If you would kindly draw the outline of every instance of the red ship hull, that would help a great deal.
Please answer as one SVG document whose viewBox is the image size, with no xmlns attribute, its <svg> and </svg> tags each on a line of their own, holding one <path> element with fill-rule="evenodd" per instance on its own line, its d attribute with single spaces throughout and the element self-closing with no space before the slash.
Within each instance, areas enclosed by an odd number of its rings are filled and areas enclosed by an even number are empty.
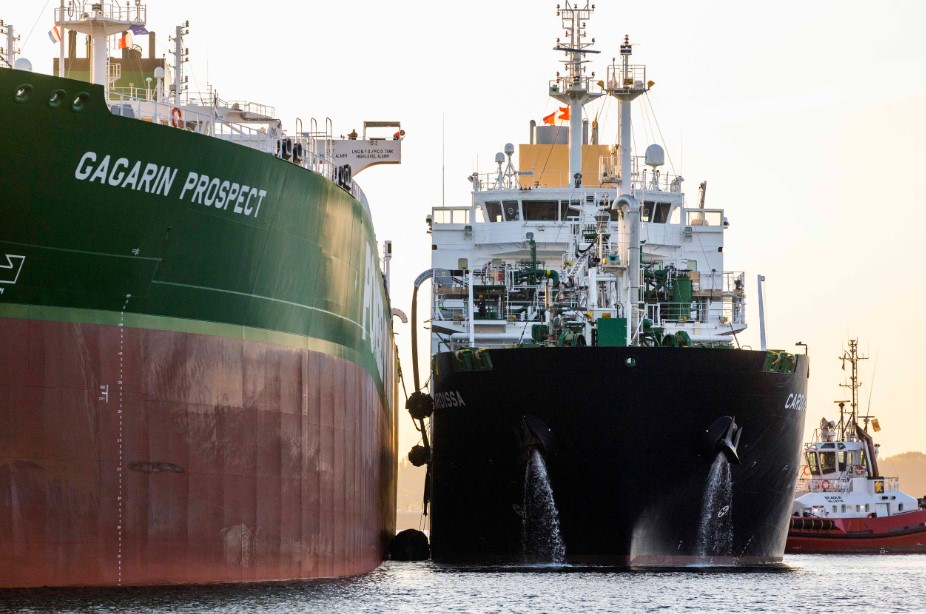
<svg viewBox="0 0 926 614">
<path fill-rule="evenodd" d="M 908 513 L 874 518 L 830 518 L 826 519 L 792 518 L 785 552 L 791 554 L 822 553 L 926 553 L 926 509 Z"/>
<path fill-rule="evenodd" d="M 340 576 L 369 572 L 382 561 L 394 528 L 394 466 L 395 428 L 370 374 L 350 360 L 322 352 L 227 337 L 107 325 L 0 318 L 0 587 L 240 582 Z"/>
</svg>

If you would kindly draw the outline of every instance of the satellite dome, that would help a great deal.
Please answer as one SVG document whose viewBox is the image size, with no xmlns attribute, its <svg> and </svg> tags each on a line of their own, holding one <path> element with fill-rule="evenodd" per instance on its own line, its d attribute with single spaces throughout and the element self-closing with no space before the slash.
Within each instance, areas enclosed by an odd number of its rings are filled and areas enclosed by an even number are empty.
<svg viewBox="0 0 926 614">
<path fill-rule="evenodd" d="M 507 143 L 504 147 L 504 153 L 509 156 L 514 154 L 515 149 L 514 151 L 514 145 L 511 143 Z"/>
<path fill-rule="evenodd" d="M 504 163 L 505 161 L 505 156 L 502 152 L 498 152 L 495 156 L 495 162 L 499 164 Z"/>
<path fill-rule="evenodd" d="M 645 154 L 645 164 L 654 168 L 665 164 L 665 153 L 662 147 L 657 144 L 652 144 L 647 147 Z"/>
<path fill-rule="evenodd" d="M 156 79 L 160 79 L 164 78 L 165 71 L 164 71 L 163 67 L 158 66 L 154 69 L 153 74 Z"/>
<path fill-rule="evenodd" d="M 27 71 L 31 72 L 33 69 L 32 63 L 27 59 L 23 57 L 19 57 L 13 64 L 13 68 L 17 70 Z"/>
</svg>

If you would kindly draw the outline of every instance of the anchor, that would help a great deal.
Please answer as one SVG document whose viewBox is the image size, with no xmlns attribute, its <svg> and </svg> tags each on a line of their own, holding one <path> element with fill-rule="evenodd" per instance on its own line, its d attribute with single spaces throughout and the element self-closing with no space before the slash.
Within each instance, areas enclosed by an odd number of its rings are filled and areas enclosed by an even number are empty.
<svg viewBox="0 0 926 614">
<path fill-rule="evenodd" d="M 705 430 L 701 440 L 701 451 L 704 456 L 710 459 L 714 458 L 718 452 L 724 454 L 730 463 L 740 464 L 737 447 L 743 430 L 736 425 L 734 416 L 722 416 L 713 422 L 710 427 Z"/>
</svg>

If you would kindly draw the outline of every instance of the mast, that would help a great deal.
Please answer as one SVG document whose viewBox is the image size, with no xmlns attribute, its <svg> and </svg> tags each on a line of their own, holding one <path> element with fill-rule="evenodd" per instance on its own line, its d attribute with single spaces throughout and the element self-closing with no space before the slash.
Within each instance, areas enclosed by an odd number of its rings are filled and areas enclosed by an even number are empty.
<svg viewBox="0 0 926 614">
<path fill-rule="evenodd" d="M 16 46 L 17 42 L 20 38 L 15 32 L 13 24 L 6 24 L 0 19 L 0 35 L 4 35 L 6 39 L 5 48 L 0 48 L 0 54 L 4 63 L 5 63 L 9 69 L 13 67 L 19 50 Z"/>
<path fill-rule="evenodd" d="M 585 7 L 581 8 L 567 0 L 564 8 L 557 7 L 557 15 L 561 17 L 567 41 L 562 43 L 559 38 L 554 51 L 563 51 L 568 59 L 562 61 L 566 66 L 566 74 L 562 77 L 559 72 L 555 81 L 550 86 L 550 96 L 569 106 L 569 180 L 577 187 L 581 186 L 582 156 L 582 130 L 583 106 L 604 94 L 589 92 L 589 77 L 585 75 L 584 66 L 586 53 L 600 53 L 589 48 L 596 41 L 585 42 L 585 26 L 595 7 L 586 1 Z"/>
<path fill-rule="evenodd" d="M 171 53 L 174 55 L 175 63 L 173 67 L 174 71 L 174 83 L 172 88 L 174 91 L 174 97 L 173 102 L 175 106 L 181 105 L 181 95 L 185 80 L 183 76 L 183 65 L 188 59 L 188 50 L 183 45 L 183 37 L 189 33 L 189 20 L 182 25 L 176 26 L 175 35 L 171 40 L 174 42 L 174 49 Z"/>
<path fill-rule="evenodd" d="M 840 357 L 844 370 L 846 361 L 849 361 L 851 367 L 849 384 L 840 384 L 840 387 L 849 388 L 851 391 L 851 408 L 850 423 L 854 425 L 857 424 L 858 414 L 858 390 L 862 384 L 858 379 L 858 362 L 869 358 L 866 356 L 859 356 L 857 351 L 858 341 L 849 339 L 849 349 L 844 351 Z M 864 427 L 866 432 L 870 416 L 864 416 Z"/>
<path fill-rule="evenodd" d="M 123 6 L 115 2 L 99 2 L 91 4 L 71 3 L 66 7 L 62 5 L 55 10 L 55 22 L 56 26 L 73 30 L 87 35 L 91 42 L 91 82 L 109 88 L 107 64 L 108 56 L 108 36 L 127 30 L 134 26 L 144 26 L 146 22 L 146 6 L 139 0 L 135 0 L 134 5 L 127 3 Z"/>
<path fill-rule="evenodd" d="M 631 308 L 630 313 L 630 334 L 632 339 L 638 335 L 641 298 L 640 272 L 641 262 L 640 226 L 641 222 L 640 203 L 633 197 L 632 166 L 631 103 L 636 97 L 647 92 L 652 83 L 646 81 L 645 66 L 629 64 L 633 46 L 629 43 L 629 37 L 625 35 L 624 40 L 620 47 L 621 62 L 619 66 L 613 58 L 608 70 L 607 93 L 618 99 L 620 114 L 620 136 L 619 147 L 621 155 L 620 194 L 619 201 L 626 203 L 629 213 L 622 222 L 629 236 L 628 254 L 629 284 Z"/>
</svg>

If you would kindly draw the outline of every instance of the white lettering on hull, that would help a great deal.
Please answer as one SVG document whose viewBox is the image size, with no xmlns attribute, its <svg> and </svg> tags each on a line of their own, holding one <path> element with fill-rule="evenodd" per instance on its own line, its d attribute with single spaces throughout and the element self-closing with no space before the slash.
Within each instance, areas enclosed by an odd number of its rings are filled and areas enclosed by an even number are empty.
<svg viewBox="0 0 926 614">
<path fill-rule="evenodd" d="M 170 197 L 178 169 L 149 162 L 131 161 L 124 157 L 114 158 L 109 153 L 100 157 L 96 152 L 86 151 L 77 164 L 74 175 L 77 180 L 163 196 Z M 257 218 L 268 192 L 261 188 L 195 172 L 189 171 L 177 198 L 183 201 L 232 212 L 247 217 Z"/>
<path fill-rule="evenodd" d="M 438 409 L 445 409 L 455 407 L 462 407 L 466 405 L 462 397 L 458 391 L 449 391 L 447 392 L 438 392 L 434 394 L 435 406 Z"/>
<path fill-rule="evenodd" d="M 792 409 L 796 411 L 803 411 L 806 407 L 806 396 L 803 394 L 790 393 L 785 404 L 785 409 Z"/>
</svg>

